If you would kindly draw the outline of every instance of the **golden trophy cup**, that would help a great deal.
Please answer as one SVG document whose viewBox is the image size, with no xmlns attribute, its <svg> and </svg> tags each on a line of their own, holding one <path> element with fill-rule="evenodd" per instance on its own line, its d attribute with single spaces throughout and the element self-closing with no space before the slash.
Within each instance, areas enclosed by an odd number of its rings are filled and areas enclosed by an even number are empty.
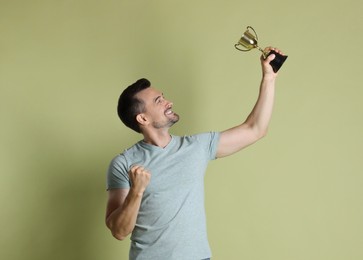
<svg viewBox="0 0 363 260">
<path fill-rule="evenodd" d="M 237 50 L 246 52 L 251 50 L 253 49 L 257 49 L 261 51 L 265 60 L 270 54 L 275 54 L 275 58 L 269 63 L 272 67 L 274 72 L 276 73 L 284 63 L 288 56 L 282 55 L 274 51 L 266 52 L 258 46 L 258 38 L 257 34 L 254 29 L 250 26 L 247 26 L 247 30 L 244 33 L 237 44 L 234 45 Z M 240 48 L 242 45 L 245 49 Z"/>
</svg>

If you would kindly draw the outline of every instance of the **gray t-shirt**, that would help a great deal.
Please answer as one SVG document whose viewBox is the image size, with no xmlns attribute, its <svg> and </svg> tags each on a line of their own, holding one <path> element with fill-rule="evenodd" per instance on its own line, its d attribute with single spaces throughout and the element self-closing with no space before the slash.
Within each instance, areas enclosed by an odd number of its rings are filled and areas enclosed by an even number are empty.
<svg viewBox="0 0 363 260">
<path fill-rule="evenodd" d="M 216 153 L 220 133 L 214 132 L 182 137 L 173 136 L 169 144 L 164 149 L 141 141 L 114 158 L 109 167 L 107 178 L 107 189 L 124 188 L 129 189 L 131 184 L 127 173 L 132 165 L 142 165 L 151 172 L 151 180 L 144 193 L 135 227 L 131 236 L 130 260 L 146 260 L 197 260 L 210 257 L 211 253 L 207 238 L 204 202 L 204 177 L 208 162 L 216 158 Z"/>
</svg>

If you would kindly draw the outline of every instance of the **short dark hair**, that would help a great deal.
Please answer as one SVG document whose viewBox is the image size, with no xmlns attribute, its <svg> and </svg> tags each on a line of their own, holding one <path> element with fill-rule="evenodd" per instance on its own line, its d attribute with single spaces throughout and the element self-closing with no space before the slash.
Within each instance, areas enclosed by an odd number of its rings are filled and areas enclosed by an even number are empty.
<svg viewBox="0 0 363 260">
<path fill-rule="evenodd" d="M 151 86 L 151 82 L 144 78 L 138 80 L 134 83 L 126 88 L 121 94 L 118 101 L 117 111 L 118 115 L 121 120 L 126 126 L 139 133 L 141 132 L 139 125 L 136 119 L 136 116 L 144 111 L 144 105 L 143 101 L 137 98 L 136 94 L 145 89 Z"/>
</svg>

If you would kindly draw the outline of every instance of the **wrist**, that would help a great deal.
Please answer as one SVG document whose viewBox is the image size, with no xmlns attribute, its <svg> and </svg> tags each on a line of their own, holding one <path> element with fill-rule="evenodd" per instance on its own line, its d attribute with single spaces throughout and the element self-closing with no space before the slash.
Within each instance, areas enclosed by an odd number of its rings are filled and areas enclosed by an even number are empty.
<svg viewBox="0 0 363 260">
<path fill-rule="evenodd" d="M 129 193 L 131 196 L 136 197 L 142 197 L 144 192 L 144 190 L 138 189 L 134 187 L 131 187 Z"/>
<path fill-rule="evenodd" d="M 264 73 L 262 77 L 262 80 L 263 82 L 274 83 L 276 79 L 277 75 L 278 74 L 272 73 Z"/>
</svg>

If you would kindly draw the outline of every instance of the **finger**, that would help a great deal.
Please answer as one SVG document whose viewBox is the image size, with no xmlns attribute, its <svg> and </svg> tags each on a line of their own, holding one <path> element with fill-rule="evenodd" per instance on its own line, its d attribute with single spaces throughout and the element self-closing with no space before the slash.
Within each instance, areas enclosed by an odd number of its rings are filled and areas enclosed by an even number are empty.
<svg viewBox="0 0 363 260">
<path fill-rule="evenodd" d="M 265 48 L 264 51 L 265 53 L 269 53 L 270 51 L 276 49 L 274 47 L 270 46 L 269 46 Z"/>
<path fill-rule="evenodd" d="M 137 166 L 133 168 L 132 167 L 132 171 L 137 174 L 144 174 L 142 173 L 150 174 L 149 169 L 148 171 L 145 167 L 141 166 Z"/>
<path fill-rule="evenodd" d="M 282 51 L 280 49 L 273 47 L 270 49 L 272 50 L 279 54 L 284 55 Z"/>
<path fill-rule="evenodd" d="M 137 168 L 135 172 L 135 173 L 140 175 L 146 172 L 144 168 L 145 167 L 140 166 L 142 167 Z"/>
<path fill-rule="evenodd" d="M 139 168 L 143 166 L 137 165 L 133 165 L 132 167 L 131 165 L 130 171 L 134 172 L 139 169 L 141 169 Z"/>
<path fill-rule="evenodd" d="M 133 174 L 137 174 L 148 173 L 148 172 L 143 166 L 139 165 L 134 165 L 136 166 L 132 166 L 131 170 L 130 168 L 130 173 Z"/>
</svg>

